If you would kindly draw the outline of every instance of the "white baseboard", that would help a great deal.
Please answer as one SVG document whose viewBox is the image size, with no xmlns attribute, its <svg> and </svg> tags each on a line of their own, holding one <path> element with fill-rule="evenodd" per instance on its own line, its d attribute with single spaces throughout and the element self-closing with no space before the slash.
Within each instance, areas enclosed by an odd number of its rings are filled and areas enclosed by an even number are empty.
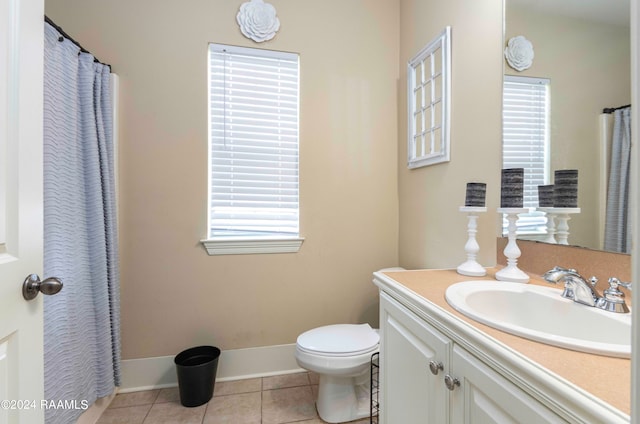
<svg viewBox="0 0 640 424">
<path fill-rule="evenodd" d="M 305 371 L 297 365 L 295 358 L 295 343 L 286 345 L 280 345 L 222 351 L 218 363 L 216 381 L 227 381 L 299 372 Z M 178 384 L 174 361 L 174 356 L 165 356 L 137 359 L 123 360 L 121 364 L 122 376 L 122 385 L 117 392 L 124 393 L 161 388 L 174 387 Z"/>
</svg>

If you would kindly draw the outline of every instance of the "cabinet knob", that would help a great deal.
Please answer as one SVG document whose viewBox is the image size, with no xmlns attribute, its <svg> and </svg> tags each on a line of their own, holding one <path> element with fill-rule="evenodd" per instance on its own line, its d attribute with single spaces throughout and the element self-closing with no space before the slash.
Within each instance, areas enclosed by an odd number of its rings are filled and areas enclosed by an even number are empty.
<svg viewBox="0 0 640 424">
<path fill-rule="evenodd" d="M 460 382 L 458 379 L 447 374 L 444 378 L 444 381 L 447 388 L 452 392 L 455 388 L 460 386 Z"/>
<path fill-rule="evenodd" d="M 430 360 L 429 366 L 430 370 L 433 375 L 438 375 L 439 371 L 444 369 L 442 362 L 437 362 L 432 360 L 431 362 Z"/>
</svg>

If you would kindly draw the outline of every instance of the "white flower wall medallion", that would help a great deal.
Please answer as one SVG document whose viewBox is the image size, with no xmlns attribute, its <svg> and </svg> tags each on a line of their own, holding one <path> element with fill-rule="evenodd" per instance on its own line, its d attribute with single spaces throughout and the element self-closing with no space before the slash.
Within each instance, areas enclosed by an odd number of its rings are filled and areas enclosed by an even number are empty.
<svg viewBox="0 0 640 424">
<path fill-rule="evenodd" d="M 532 64 L 534 57 L 534 52 L 532 43 L 523 36 L 517 36 L 510 39 L 504 53 L 509 66 L 519 72 L 528 69 Z"/>
<path fill-rule="evenodd" d="M 276 9 L 272 5 L 261 0 L 252 0 L 242 4 L 237 14 L 236 19 L 244 36 L 258 42 L 264 42 L 272 39 L 280 27 L 280 22 L 276 14 Z"/>
</svg>

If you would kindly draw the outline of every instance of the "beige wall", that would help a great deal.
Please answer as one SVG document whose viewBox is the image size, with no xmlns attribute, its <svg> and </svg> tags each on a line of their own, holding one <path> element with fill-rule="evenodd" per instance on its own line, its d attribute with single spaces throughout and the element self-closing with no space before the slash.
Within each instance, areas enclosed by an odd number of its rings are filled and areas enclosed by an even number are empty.
<svg viewBox="0 0 640 424">
<path fill-rule="evenodd" d="M 533 43 L 535 56 L 532 66 L 524 72 L 516 72 L 505 63 L 505 74 L 549 78 L 551 90 L 550 167 L 552 180 L 554 169 L 579 169 L 579 187 L 578 202 L 581 209 L 580 215 L 572 216 L 570 244 L 595 248 L 602 248 L 598 244 L 597 228 L 599 216 L 599 205 L 605 194 L 598 193 L 599 163 L 599 116 L 603 108 L 630 104 L 630 45 L 629 28 L 543 13 L 519 6 L 507 0 L 506 11 L 506 39 L 522 34 Z"/>
<path fill-rule="evenodd" d="M 80 0 L 46 0 L 46 14 L 121 76 L 120 202 L 122 337 L 124 359 L 170 355 L 190 346 L 205 343 L 228 349 L 292 343 L 302 331 L 316 326 L 341 322 L 370 322 L 377 325 L 377 293 L 370 279 L 373 270 L 398 264 L 397 133 L 397 95 L 399 31 L 399 8 L 397 0 L 272 0 L 281 22 L 281 30 L 273 41 L 257 45 L 241 35 L 234 17 L 242 1 L 214 0 L 161 1 L 141 0 L 84 1 Z M 207 130 L 206 65 L 207 41 L 301 53 L 301 124 L 300 151 L 301 231 L 306 240 L 298 254 L 208 256 L 198 241 L 206 235 L 207 179 Z"/>
<path fill-rule="evenodd" d="M 479 262 L 487 267 L 495 264 L 496 236 L 498 232 L 498 217 L 494 209 L 499 205 L 501 157 L 501 94 L 502 72 L 501 56 L 502 30 L 502 2 L 489 0 L 401 0 L 399 111 L 399 147 L 398 151 L 400 218 L 400 264 L 408 268 L 453 268 L 466 260 L 464 246 L 467 239 L 466 216 L 457 210 L 464 205 L 466 182 L 477 181 L 487 183 L 487 201 L 488 211 L 479 218 L 478 239 L 480 245 Z M 451 162 L 410 170 L 406 166 L 406 108 L 406 62 L 448 25 L 452 26 L 452 73 Z"/>
</svg>

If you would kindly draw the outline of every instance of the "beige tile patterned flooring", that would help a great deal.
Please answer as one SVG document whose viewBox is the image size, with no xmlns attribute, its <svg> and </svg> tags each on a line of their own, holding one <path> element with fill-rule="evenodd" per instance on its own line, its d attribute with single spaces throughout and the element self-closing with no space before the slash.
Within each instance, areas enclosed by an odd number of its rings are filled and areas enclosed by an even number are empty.
<svg viewBox="0 0 640 424">
<path fill-rule="evenodd" d="M 119 394 L 114 399 L 109 407 L 99 419 L 98 424 L 283 424 L 287 423 L 318 424 L 325 423 L 318 417 L 315 405 L 318 380 L 317 375 L 305 372 L 293 374 L 216 383 L 212 400 L 206 404 L 195 408 L 185 408 L 179 402 L 178 388 L 174 388 Z M 359 424 L 369 423 L 369 418 L 352 422 Z"/>
</svg>

